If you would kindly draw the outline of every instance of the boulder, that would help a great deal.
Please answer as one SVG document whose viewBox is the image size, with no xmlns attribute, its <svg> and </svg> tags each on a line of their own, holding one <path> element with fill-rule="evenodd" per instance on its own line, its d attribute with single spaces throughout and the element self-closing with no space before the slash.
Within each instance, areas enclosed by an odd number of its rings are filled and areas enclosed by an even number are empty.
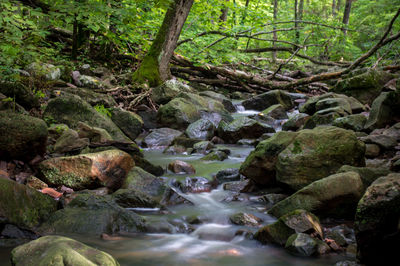
<svg viewBox="0 0 400 266">
<path fill-rule="evenodd" d="M 371 107 L 370 114 L 367 121 L 365 125 L 365 129 L 370 130 L 379 128 L 383 128 L 387 125 L 397 122 L 400 118 L 400 90 L 396 91 L 386 92 L 381 93 L 373 102 Z"/>
<path fill-rule="evenodd" d="M 143 143 L 148 147 L 163 147 L 170 146 L 175 138 L 183 134 L 181 133 L 183 132 L 169 128 L 157 128 L 159 129 L 155 129 L 149 134 L 144 138 Z"/>
<path fill-rule="evenodd" d="M 206 161 L 223 161 L 228 158 L 228 157 L 230 153 L 225 150 L 217 150 L 213 151 L 201 158 L 201 160 Z"/>
<path fill-rule="evenodd" d="M 71 128 L 76 128 L 79 122 L 84 122 L 90 126 L 104 129 L 112 136 L 114 140 L 126 142 L 132 141 L 123 134 L 123 133 L 112 121 L 108 116 L 99 113 L 94 108 L 84 101 L 78 96 L 61 96 L 49 101 L 44 113 L 43 116 L 47 121 L 52 121 L 52 123 L 62 123 L 66 124 Z"/>
<path fill-rule="evenodd" d="M 251 226 L 258 226 L 261 222 L 262 220 L 259 218 L 251 214 L 247 213 L 239 212 L 241 213 L 237 213 L 230 216 L 230 221 L 234 224 L 238 225 Z"/>
<path fill-rule="evenodd" d="M 49 217 L 51 213 L 55 212 L 57 208 L 57 202 L 50 197 L 39 192 L 34 189 L 24 185 L 16 183 L 17 182 L 8 179 L 0 178 L 0 221 L 3 223 L 10 223 L 16 225 L 21 228 L 28 229 L 33 229 L 39 225 L 43 221 Z"/>
<path fill-rule="evenodd" d="M 327 93 L 322 95 L 312 97 L 308 99 L 304 105 L 300 106 L 299 111 L 302 113 L 306 113 L 312 115 L 318 111 L 322 110 L 337 107 L 341 107 L 338 109 L 344 110 L 348 113 L 353 113 L 354 114 L 362 112 L 366 110 L 365 106 L 356 99 L 342 94 L 331 93 Z"/>
<path fill-rule="evenodd" d="M 302 128 L 303 126 L 310 117 L 310 116 L 304 113 L 298 113 L 288 119 L 282 126 L 282 130 L 287 131 L 296 131 Z"/>
<path fill-rule="evenodd" d="M 29 109 L 40 106 L 39 102 L 39 98 L 34 95 L 30 89 L 26 87 L 21 83 L 16 82 L 12 82 L 0 80 L 0 93 L 3 94 L 8 97 L 14 101 L 18 104 L 27 109 Z"/>
<path fill-rule="evenodd" d="M 372 134 L 370 135 L 365 137 L 361 137 L 360 140 L 366 143 L 371 144 L 375 144 L 377 145 L 384 150 L 389 150 L 394 149 L 397 145 L 397 139 L 394 137 L 386 135 L 376 135 Z"/>
<path fill-rule="evenodd" d="M 104 129 L 96 127 L 92 127 L 82 122 L 78 122 L 77 127 L 78 134 L 80 138 L 90 139 L 89 140 L 90 142 L 99 143 L 108 143 L 113 141 L 113 139 L 111 135 Z"/>
<path fill-rule="evenodd" d="M 201 96 L 203 96 L 211 98 L 220 102 L 224 105 L 225 109 L 229 112 L 236 112 L 236 109 L 231 100 L 227 97 L 222 94 L 214 92 L 215 91 L 203 91 L 198 94 Z"/>
<path fill-rule="evenodd" d="M 151 174 L 157 176 L 161 176 L 163 173 L 164 175 L 164 168 L 158 165 L 155 165 L 150 162 L 146 159 L 137 154 L 133 154 L 132 156 L 135 162 L 135 166 L 142 168 L 142 169 Z"/>
<path fill-rule="evenodd" d="M 286 185 L 295 190 L 298 190 L 317 180 L 328 176 L 336 172 L 342 165 L 365 166 L 365 146 L 363 142 L 359 141 L 353 131 L 346 130 L 335 127 L 318 127 L 312 130 L 304 130 L 300 131 L 293 141 L 281 152 L 279 153 L 278 160 L 276 164 L 277 181 Z"/>
<path fill-rule="evenodd" d="M 124 110 L 120 108 L 112 108 L 111 111 L 111 119 L 119 128 L 122 132 L 132 140 L 135 140 L 142 131 L 142 130 L 144 123 L 141 117 L 138 115 L 132 112 Z"/>
<path fill-rule="evenodd" d="M 115 192 L 111 195 L 112 199 L 120 206 L 124 208 L 155 208 L 160 206 L 159 201 L 154 198 L 150 195 L 144 192 L 139 189 L 134 189 L 130 188 L 132 189 L 120 189 Z"/>
<path fill-rule="evenodd" d="M 286 119 L 288 118 L 285 107 L 281 104 L 276 104 L 269 107 L 260 113 L 259 115 L 268 116 L 274 119 Z"/>
<path fill-rule="evenodd" d="M 219 124 L 217 132 L 218 132 L 218 136 L 222 139 L 227 143 L 236 143 L 241 139 L 255 139 L 259 137 L 265 133 L 274 133 L 275 131 L 271 126 L 261 123 L 247 117 L 241 117 L 236 119 L 229 123 L 223 121 Z"/>
<path fill-rule="evenodd" d="M 228 182 L 232 181 L 236 181 L 240 180 L 240 176 L 239 169 L 235 168 L 229 168 L 219 171 L 216 175 L 216 180 L 220 183 Z"/>
<path fill-rule="evenodd" d="M 29 64 L 26 68 L 30 75 L 40 79 L 43 79 L 49 81 L 55 81 L 61 78 L 61 69 L 51 64 L 34 62 L 34 63 Z"/>
<path fill-rule="evenodd" d="M 67 96 L 72 94 L 81 97 L 84 101 L 88 102 L 91 106 L 103 106 L 106 108 L 110 108 L 116 106 L 117 106 L 117 104 L 113 97 L 110 95 L 102 93 L 98 93 L 92 90 L 93 89 L 83 88 L 75 88 L 67 87 L 59 90 L 53 90 L 52 93 L 54 97 L 58 96 L 58 94 L 65 95 Z"/>
<path fill-rule="evenodd" d="M 173 173 L 180 174 L 193 174 L 196 172 L 193 166 L 188 163 L 178 160 L 176 160 L 168 164 L 168 170 L 172 171 Z"/>
<path fill-rule="evenodd" d="M 61 157 L 49 159 L 40 163 L 39 167 L 41 176 L 45 182 L 51 185 L 56 186 L 64 185 L 75 190 L 81 190 L 87 188 L 95 188 L 103 186 L 116 190 L 121 187 L 128 173 L 134 165 L 134 161 L 130 155 L 122 151 L 114 149 L 95 153 L 91 153 L 68 157 Z"/>
<path fill-rule="evenodd" d="M 372 69 L 370 69 L 360 74 L 356 73 L 338 81 L 333 90 L 335 92 L 344 94 L 355 98 L 365 104 L 371 104 L 374 99 L 380 94 L 383 87 L 387 82 L 394 78 L 394 75 L 384 71 Z"/>
<path fill-rule="evenodd" d="M 210 140 L 214 135 L 215 127 L 213 123 L 209 120 L 205 119 L 200 119 L 190 124 L 188 127 L 185 132 L 188 137 L 191 138 L 206 140 Z"/>
<path fill-rule="evenodd" d="M 26 115 L 18 114 L 11 111 L 0 111 L 0 159 L 10 160 L 14 159 L 25 160 L 30 160 L 38 155 L 42 156 L 46 151 L 46 145 L 48 134 L 46 123 L 43 120 Z"/>
<path fill-rule="evenodd" d="M 64 209 L 59 210 L 52 214 L 46 222 L 38 229 L 41 234 L 65 234 L 69 233 L 80 234 L 99 235 L 103 233 L 112 234 L 123 232 L 142 232 L 146 229 L 145 221 L 142 217 L 133 212 L 119 206 L 111 195 L 99 196 L 88 193 L 78 194 Z"/>
<path fill-rule="evenodd" d="M 202 142 L 197 142 L 197 143 L 193 145 L 193 152 L 196 153 L 206 154 L 212 149 L 215 147 L 213 143 L 209 141 L 200 141 Z"/>
<path fill-rule="evenodd" d="M 369 265 L 380 265 L 383 257 L 386 261 L 394 262 L 398 260 L 397 253 L 399 251 L 398 246 L 400 239 L 400 229 L 399 225 L 400 209 L 400 174 L 393 173 L 378 179 L 368 188 L 358 205 L 355 217 L 355 230 L 357 245 L 357 257 L 361 263 Z"/>
<path fill-rule="evenodd" d="M 308 235 L 303 233 L 298 233 L 291 235 L 288 239 L 285 245 L 285 249 L 289 251 L 290 253 L 294 255 L 308 257 L 313 255 L 317 252 L 318 248 L 318 243 L 315 239 Z"/>
<path fill-rule="evenodd" d="M 190 124 L 202 118 L 205 118 L 212 121 L 215 126 L 223 119 L 229 121 L 233 118 L 220 102 L 210 98 L 197 95 L 193 93 L 181 93 L 174 99 L 159 108 L 157 115 L 158 122 L 162 125 L 171 127 L 177 129 L 185 129 Z"/>
<path fill-rule="evenodd" d="M 325 216 L 343 218 L 348 218 L 353 217 L 356 209 L 356 206 L 364 191 L 364 185 L 358 173 L 354 172 L 346 172 L 332 175 L 314 182 L 296 192 L 292 195 L 276 204 L 269 210 L 269 214 L 278 217 L 297 209 L 303 209 L 314 213 L 318 215 Z"/>
<path fill-rule="evenodd" d="M 240 173 L 253 181 L 258 184 L 265 185 L 270 185 L 275 183 L 276 169 L 276 164 L 278 157 L 279 153 L 283 151 L 294 139 L 298 133 L 282 131 L 277 133 L 269 139 L 262 141 L 257 145 L 254 151 L 252 151 L 241 166 L 240 169 Z"/>
<path fill-rule="evenodd" d="M 92 265 L 115 266 L 119 266 L 119 263 L 110 255 L 97 249 L 88 246 L 70 238 L 59 236 L 45 236 L 38 239 L 17 247 L 12 250 L 11 255 L 11 259 L 12 265 L 18 266 L 31 265 L 46 265 L 50 266 L 67 265 L 78 265 L 87 266 Z"/>
<path fill-rule="evenodd" d="M 303 129 L 312 129 L 319 126 L 327 126 L 332 125 L 335 120 L 340 117 L 341 117 L 341 115 L 334 111 L 326 114 L 318 114 L 316 113 L 309 118 L 305 123 L 303 127 Z"/>
<path fill-rule="evenodd" d="M 338 173 L 353 172 L 357 172 L 360 176 L 365 188 L 369 187 L 374 181 L 380 177 L 388 175 L 391 172 L 386 168 L 382 168 L 362 167 L 356 167 L 347 165 L 343 165 L 337 172 Z"/>
<path fill-rule="evenodd" d="M 351 115 L 343 117 L 336 118 L 333 122 L 332 125 L 338 127 L 355 131 L 362 131 L 364 128 L 365 124 L 367 120 L 366 116 L 362 114 L 353 114 L 355 115 Z"/>
<path fill-rule="evenodd" d="M 273 90 L 256 96 L 249 99 L 245 100 L 242 104 L 246 110 L 253 110 L 262 111 L 271 106 L 276 104 L 280 104 L 287 110 L 288 110 L 294 107 L 294 105 L 291 97 L 290 94 L 284 91 L 280 90 Z"/>
<path fill-rule="evenodd" d="M 318 219 L 315 215 L 304 210 L 298 209 L 280 217 L 277 221 L 273 223 L 260 228 L 254 236 L 254 238 L 264 244 L 272 243 L 277 244 L 282 246 L 285 245 L 288 239 L 292 234 L 299 233 L 315 233 L 321 238 L 323 238 L 323 234 L 322 227 Z"/>
<path fill-rule="evenodd" d="M 166 186 L 163 181 L 159 178 L 147 172 L 139 167 L 134 167 L 128 174 L 121 187 L 122 189 L 135 190 L 140 191 L 158 200 L 160 200 L 162 196 L 166 189 Z"/>
<path fill-rule="evenodd" d="M 86 75 L 79 75 L 79 76 L 75 82 L 76 85 L 82 87 L 86 87 L 92 89 L 101 89 L 105 87 L 105 84 L 99 79 L 98 78 Z"/>
<path fill-rule="evenodd" d="M 185 92 L 191 93 L 195 91 L 192 88 L 185 84 L 175 79 L 170 79 L 172 80 L 168 80 L 161 85 L 155 88 L 153 88 L 151 98 L 155 103 L 160 104 L 165 104 L 167 103 L 179 95 L 180 93 Z"/>
<path fill-rule="evenodd" d="M 89 145 L 89 139 L 87 138 L 80 138 L 78 134 L 75 130 L 70 129 L 66 129 L 62 134 L 57 140 L 54 146 L 54 151 L 58 153 L 64 153 L 74 151 L 79 151 L 83 149 Z"/>
</svg>

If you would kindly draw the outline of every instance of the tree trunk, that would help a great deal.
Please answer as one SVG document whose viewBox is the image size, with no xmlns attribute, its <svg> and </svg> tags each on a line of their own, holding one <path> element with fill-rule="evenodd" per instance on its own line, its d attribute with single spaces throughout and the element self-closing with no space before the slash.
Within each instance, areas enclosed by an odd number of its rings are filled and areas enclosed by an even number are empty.
<svg viewBox="0 0 400 266">
<path fill-rule="evenodd" d="M 295 25 L 296 43 L 300 42 L 299 41 L 299 37 L 298 22 L 298 0 L 295 0 L 294 3 L 295 4 L 294 9 L 294 13 Z"/>
<path fill-rule="evenodd" d="M 195 0 L 174 0 L 170 5 L 165 15 L 163 22 L 151 47 L 139 67 L 135 72 L 133 76 L 133 82 L 146 83 L 153 87 L 162 84 L 162 82 L 171 78 L 169 63 L 174 51 L 182 29 L 194 1 Z"/>
<path fill-rule="evenodd" d="M 336 8 L 337 12 L 339 12 L 341 7 L 341 1 L 343 0 L 337 0 L 337 3 Z"/>
<path fill-rule="evenodd" d="M 343 32 L 345 36 L 347 33 L 347 27 L 349 23 L 350 14 L 351 10 L 352 0 L 346 0 L 342 24 L 343 22 Z"/>
<path fill-rule="evenodd" d="M 273 2 L 274 9 L 273 14 L 273 20 L 275 24 L 276 20 L 277 22 L 278 5 L 278 0 L 272 0 Z M 273 29 L 274 30 L 273 34 L 273 40 L 276 41 L 278 39 L 277 36 L 277 32 L 275 31 L 276 29 L 276 25 L 274 24 Z M 272 59 L 275 64 L 277 56 L 277 51 L 273 51 L 272 55 Z M 276 47 L 276 43 L 274 42 L 273 43 L 273 47 Z"/>
<path fill-rule="evenodd" d="M 335 17 L 336 15 L 336 0 L 332 0 L 332 16 Z"/>
<path fill-rule="evenodd" d="M 221 22 L 226 22 L 227 20 L 229 8 L 226 5 L 221 11 L 221 13 L 220 18 L 219 18 Z M 229 2 L 229 0 L 226 0 L 226 2 Z"/>
</svg>

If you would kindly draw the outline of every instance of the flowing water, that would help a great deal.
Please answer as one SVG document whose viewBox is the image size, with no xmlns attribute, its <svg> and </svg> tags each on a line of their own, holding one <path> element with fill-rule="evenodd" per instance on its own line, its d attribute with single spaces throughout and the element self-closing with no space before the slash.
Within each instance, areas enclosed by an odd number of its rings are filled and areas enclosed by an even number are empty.
<svg viewBox="0 0 400 266">
<path fill-rule="evenodd" d="M 231 215 L 238 212 L 244 212 L 252 214 L 262 219 L 262 225 L 273 223 L 276 219 L 266 214 L 265 209 L 265 203 L 250 200 L 250 195 L 242 194 L 239 201 L 232 201 L 226 200 L 234 195 L 234 192 L 226 191 L 220 186 L 210 192 L 196 193 L 183 193 L 174 188 L 180 195 L 190 201 L 194 205 L 185 204 L 169 207 L 167 213 L 161 212 L 157 209 L 132 209 L 132 211 L 140 211 L 150 223 L 158 223 L 164 221 L 174 221 L 182 226 L 188 217 L 199 217 L 203 223 L 196 226 L 191 233 L 180 233 L 178 228 L 171 233 L 147 234 L 126 234 L 119 236 L 112 240 L 103 240 L 99 237 L 76 235 L 70 237 L 111 254 L 124 266 L 133 265 L 316 265 L 332 265 L 336 262 L 345 259 L 340 255 L 330 255 L 319 258 L 302 258 L 291 256 L 283 248 L 270 245 L 262 245 L 258 242 L 236 234 L 240 230 L 246 232 L 255 232 L 258 228 L 234 225 L 228 220 Z M 230 145 L 217 145 L 221 148 L 227 148 L 231 150 L 229 158 L 222 162 L 209 162 L 198 160 L 203 156 L 198 154 L 190 155 L 171 155 L 163 154 L 161 149 L 144 149 L 145 157 L 153 163 L 164 167 L 173 160 L 182 160 L 190 163 L 196 168 L 196 174 L 190 175 L 194 177 L 199 176 L 211 179 L 213 174 L 227 168 L 239 168 L 253 147 Z M 10 249 L 1 248 L 0 253 L 0 266 L 9 265 Z M 177 175 L 168 172 L 164 178 L 184 179 L 189 175 Z M 253 114 L 253 111 L 241 111 L 236 116 Z"/>
</svg>

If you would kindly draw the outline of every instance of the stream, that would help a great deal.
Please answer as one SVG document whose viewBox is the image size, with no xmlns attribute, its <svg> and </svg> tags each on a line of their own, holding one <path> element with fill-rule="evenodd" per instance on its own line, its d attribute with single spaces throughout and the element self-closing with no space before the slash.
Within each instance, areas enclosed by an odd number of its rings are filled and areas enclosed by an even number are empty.
<svg viewBox="0 0 400 266">
<path fill-rule="evenodd" d="M 253 195 L 241 193 L 238 201 L 225 200 L 237 193 L 224 190 L 220 184 L 216 189 L 209 192 L 195 193 L 182 193 L 177 191 L 183 197 L 194 204 L 184 204 L 168 207 L 168 212 L 161 212 L 157 210 L 140 210 L 142 215 L 150 222 L 175 221 L 180 225 L 185 224 L 185 219 L 189 217 L 201 217 L 202 224 L 194 225 L 194 230 L 190 233 L 180 233 L 176 229 L 173 234 L 161 233 L 150 234 L 146 233 L 121 235 L 111 240 L 104 240 L 99 237 L 76 235 L 68 235 L 77 240 L 106 252 L 113 256 L 122 266 L 135 265 L 263 265 L 333 265 L 337 262 L 345 259 L 344 255 L 332 254 L 317 258 L 304 258 L 292 256 L 281 247 L 270 245 L 261 245 L 258 241 L 249 239 L 243 235 L 236 235 L 238 230 L 245 232 L 256 232 L 258 227 L 237 226 L 231 223 L 229 218 L 233 213 L 244 212 L 252 214 L 262 219 L 262 225 L 273 223 L 277 219 L 266 214 L 265 203 L 251 199 Z M 161 149 L 144 149 L 145 158 L 149 160 L 154 164 L 166 168 L 167 164 L 174 160 L 183 160 L 193 165 L 196 170 L 196 174 L 190 175 L 179 175 L 169 172 L 164 175 L 165 178 L 183 180 L 187 177 L 204 177 L 211 180 L 213 175 L 221 170 L 229 168 L 238 168 L 254 147 L 235 145 L 217 145 L 218 148 L 228 148 L 231 152 L 229 158 L 223 161 L 201 161 L 200 158 L 204 155 L 196 154 L 189 155 L 183 154 L 175 155 L 163 154 Z M 11 249 L 1 248 L 0 253 L 0 266 L 9 265 Z M 254 114 L 255 112 L 242 110 L 234 116 L 246 116 Z"/>
</svg>

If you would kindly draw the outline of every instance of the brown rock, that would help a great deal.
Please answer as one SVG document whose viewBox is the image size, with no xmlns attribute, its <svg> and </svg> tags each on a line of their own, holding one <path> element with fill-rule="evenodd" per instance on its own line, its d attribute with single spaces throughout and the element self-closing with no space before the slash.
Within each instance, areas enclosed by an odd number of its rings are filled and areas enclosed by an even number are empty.
<svg viewBox="0 0 400 266">
<path fill-rule="evenodd" d="M 177 160 L 175 160 L 168 165 L 168 170 L 178 174 L 182 173 L 187 174 L 193 174 L 196 172 L 193 166 L 183 161 Z"/>
</svg>

